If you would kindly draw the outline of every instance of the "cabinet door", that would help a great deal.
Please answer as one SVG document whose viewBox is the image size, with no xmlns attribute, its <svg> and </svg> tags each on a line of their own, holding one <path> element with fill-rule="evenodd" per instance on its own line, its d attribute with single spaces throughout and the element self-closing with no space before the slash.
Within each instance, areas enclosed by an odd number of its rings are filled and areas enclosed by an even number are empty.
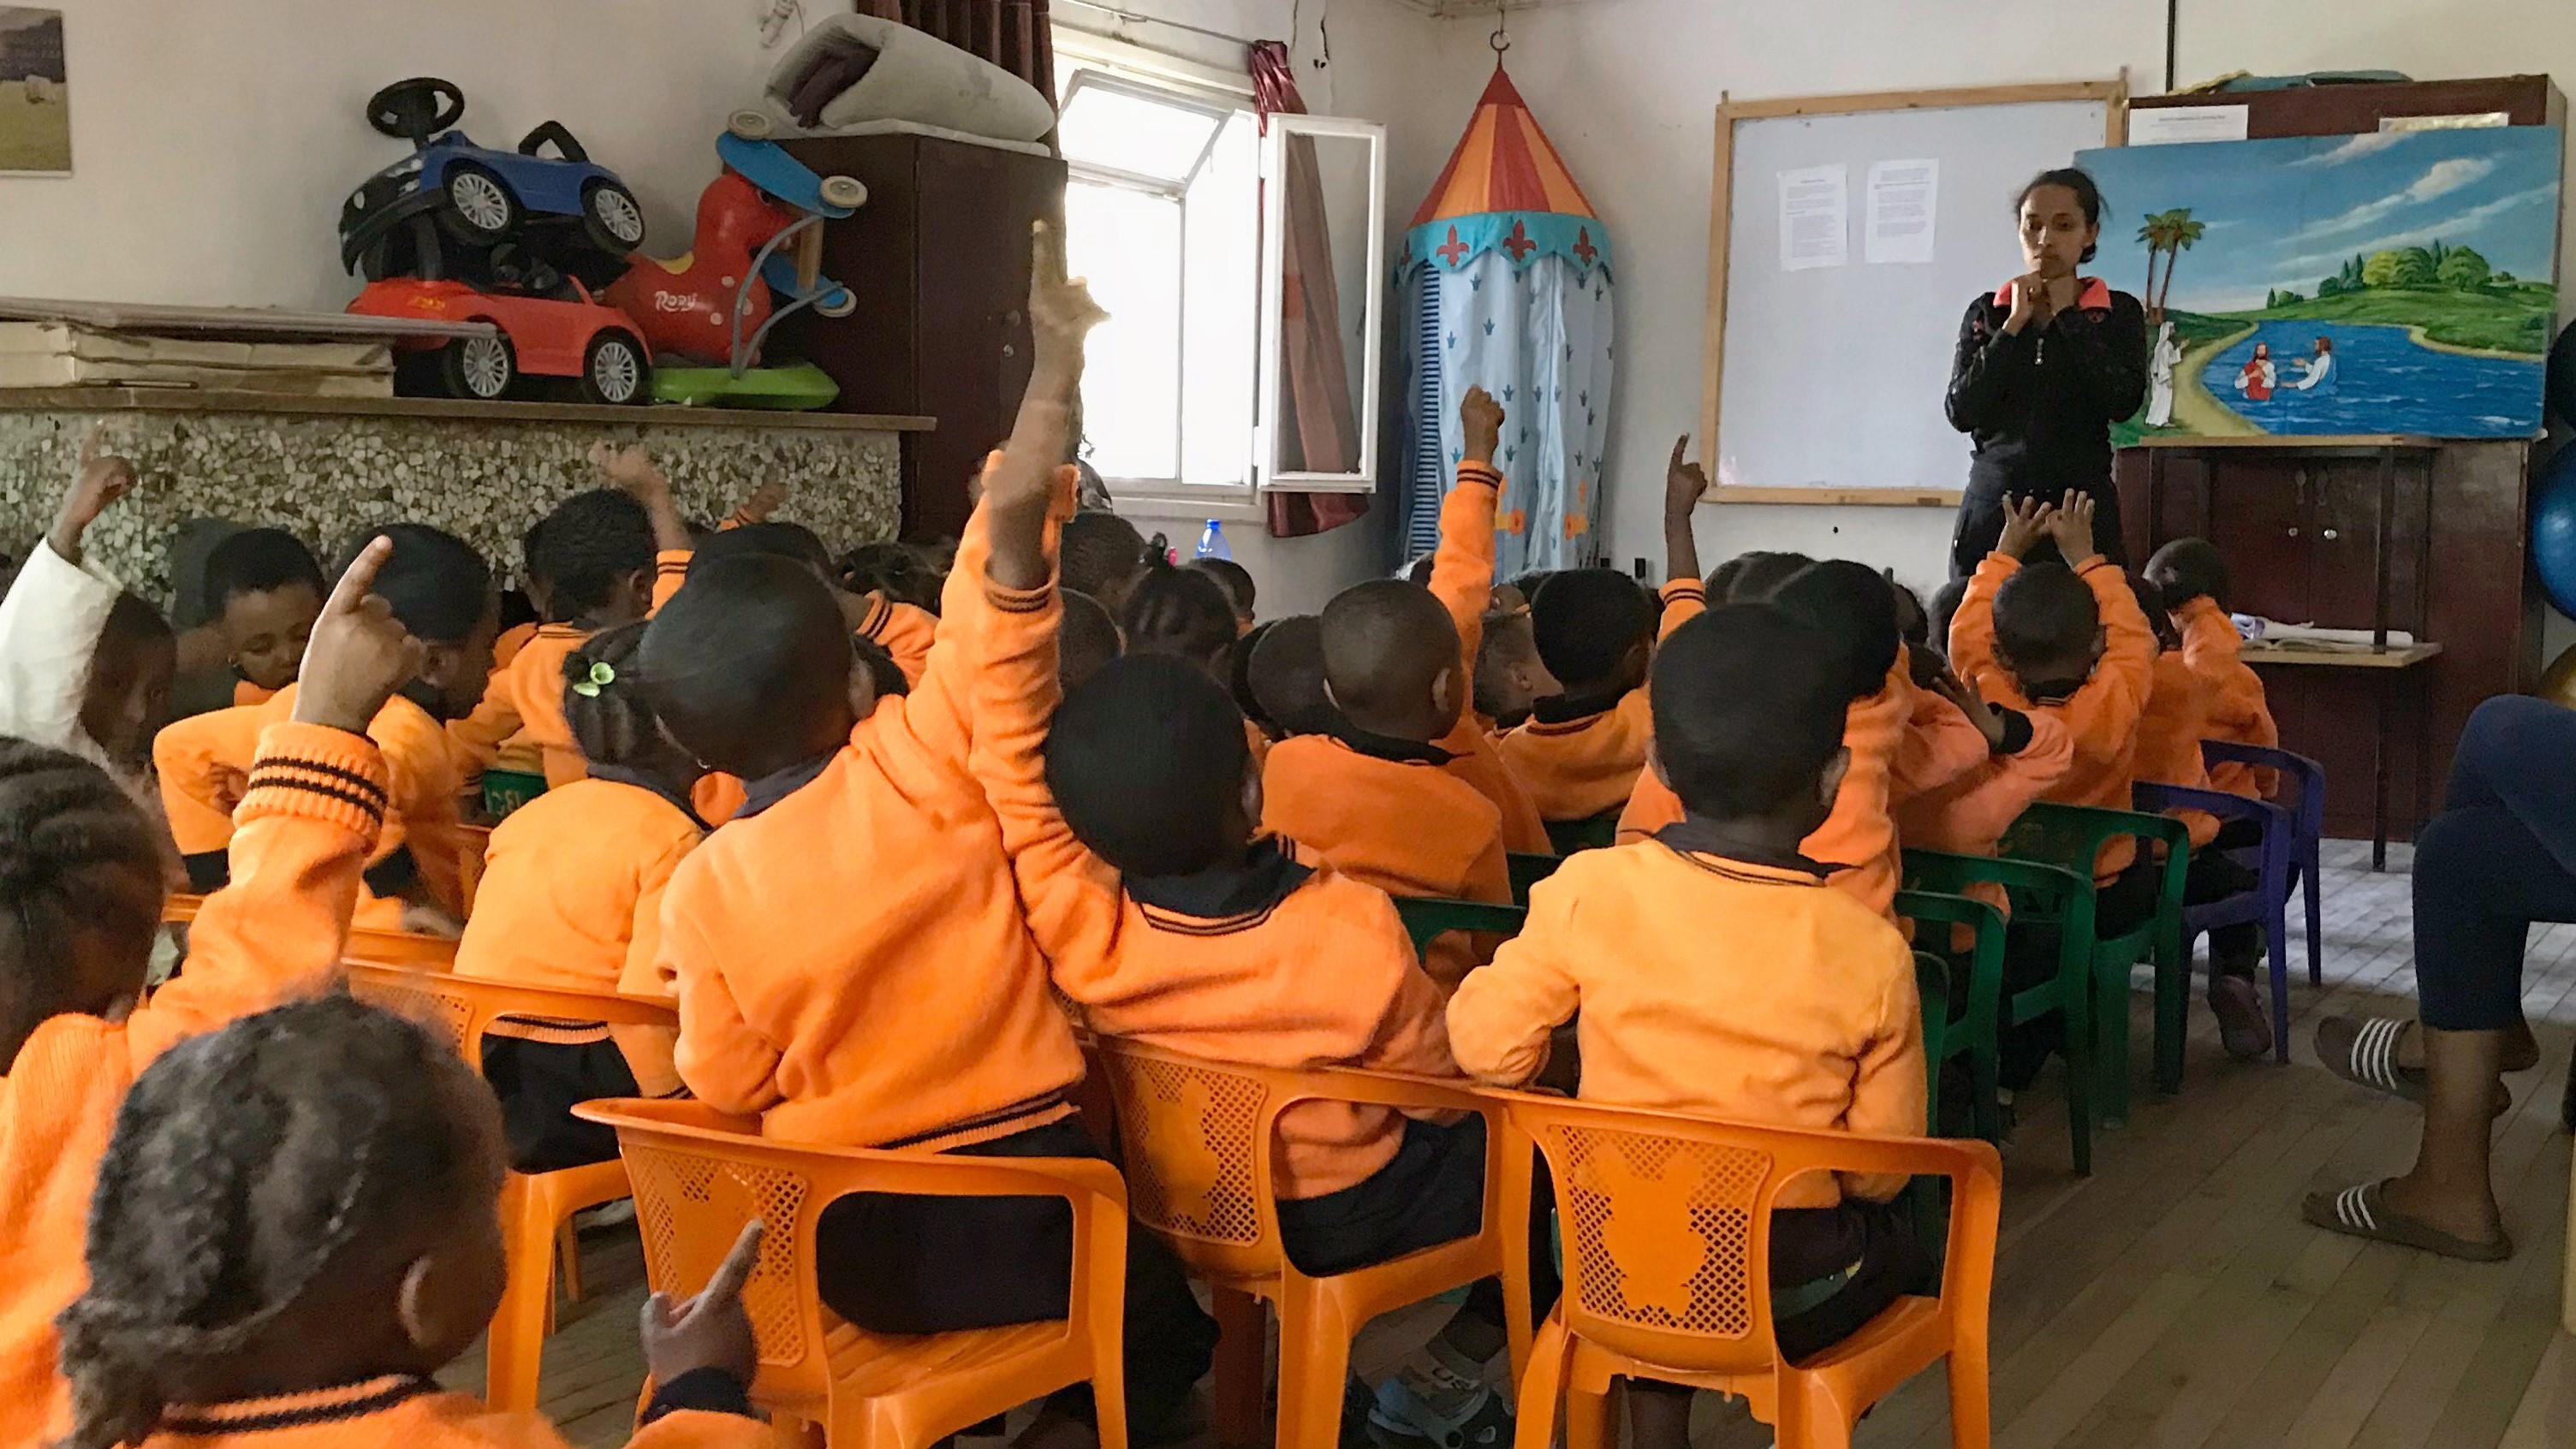
<svg viewBox="0 0 2576 1449">
<path fill-rule="evenodd" d="M 2355 460 L 2323 465 L 2313 473 L 2312 509 L 2315 531 L 2311 592 L 2315 622 L 2330 628 L 2374 628 L 2380 593 L 2378 534 L 2383 506 L 2381 472 L 2377 462 Z M 2420 488 L 2414 485 L 2415 464 L 2401 464 L 2398 484 L 2400 503 L 2393 519 L 2389 626 L 2416 630 L 2422 621 L 2413 617 L 2415 564 L 2421 545 Z M 2416 500 L 2416 511 L 2402 506 L 2408 498 Z"/>
<path fill-rule="evenodd" d="M 2233 610 L 2285 622 L 2304 623 L 2316 619 L 2311 600 L 2313 531 L 2309 519 L 2312 484 L 2308 470 L 2265 463 L 2209 458 L 2208 538 L 2224 552 L 2230 565 Z"/>
</svg>

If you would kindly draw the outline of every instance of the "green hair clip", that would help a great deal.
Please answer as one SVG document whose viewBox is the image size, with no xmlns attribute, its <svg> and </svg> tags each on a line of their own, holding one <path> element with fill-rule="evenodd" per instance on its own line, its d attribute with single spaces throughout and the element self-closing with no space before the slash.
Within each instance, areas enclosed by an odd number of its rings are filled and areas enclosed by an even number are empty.
<svg viewBox="0 0 2576 1449">
<path fill-rule="evenodd" d="M 601 695 L 602 687 L 615 682 L 617 676 L 613 666 L 603 660 L 592 663 L 586 677 L 576 681 L 570 686 L 573 693 L 587 699 L 596 699 Z"/>
</svg>

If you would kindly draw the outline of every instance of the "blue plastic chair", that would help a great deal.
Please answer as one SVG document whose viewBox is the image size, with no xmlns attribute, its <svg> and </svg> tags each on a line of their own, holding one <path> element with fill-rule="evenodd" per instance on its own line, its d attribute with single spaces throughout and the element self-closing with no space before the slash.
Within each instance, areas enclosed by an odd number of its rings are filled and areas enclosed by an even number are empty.
<svg viewBox="0 0 2576 1449">
<path fill-rule="evenodd" d="M 2278 771 L 2283 783 L 2273 803 L 2292 812 L 2291 887 L 2304 888 L 2310 985 L 2322 986 L 2321 868 L 2320 863 L 2326 789 L 2323 766 L 2313 759 L 2282 750 L 2227 742 L 2203 741 L 2203 755 L 2207 764 L 2238 763 Z"/>
<path fill-rule="evenodd" d="M 2224 792 L 2140 781 L 2133 785 L 2134 802 L 2140 811 L 2168 814 L 2180 810 L 2200 811 L 2222 820 L 2247 820 L 2259 826 L 2262 841 L 2255 849 L 2257 885 L 2221 901 L 2183 907 L 2179 951 L 2186 972 L 2193 957 L 2193 943 L 2219 927 L 2259 924 L 2268 930 L 2273 1031 L 2277 1061 L 2289 1061 L 2287 910 L 2295 837 L 2295 816 L 2289 808 Z"/>
</svg>

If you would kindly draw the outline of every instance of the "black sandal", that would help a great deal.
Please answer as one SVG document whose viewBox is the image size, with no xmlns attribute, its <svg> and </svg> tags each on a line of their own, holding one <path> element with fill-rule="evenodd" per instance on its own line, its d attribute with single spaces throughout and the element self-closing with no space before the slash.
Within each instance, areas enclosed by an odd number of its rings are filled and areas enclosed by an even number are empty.
<svg viewBox="0 0 2576 1449">
<path fill-rule="evenodd" d="M 2302 1215 L 2309 1224 L 2344 1235 L 2411 1248 L 2465 1261 L 2485 1263 L 2504 1261 L 2513 1255 L 2510 1238 L 2501 1233 L 2491 1243 L 2463 1239 L 2415 1219 L 2394 1212 L 2385 1205 L 2383 1181 L 2348 1188 L 2336 1193 L 2310 1193 L 2303 1202 Z"/>
<path fill-rule="evenodd" d="M 2418 1023 L 2390 1018 L 2348 1018 L 2328 1015 L 2319 1020 L 2314 1037 L 2319 1063 L 2333 1074 L 2360 1087 L 2423 1105 L 2428 1095 L 2428 1078 L 2425 1070 L 2398 1065 L 2399 1044 L 2406 1031 Z M 2491 1106 L 2491 1117 L 2500 1117 L 2510 1111 L 2513 1100 L 2509 1089 L 2499 1082 Z M 2576 1131 L 2576 1079 L 2571 1079 L 2570 1094 L 2561 1111 Z M 2353 1028 L 2353 1037 L 2339 1048 L 2329 1043 L 2329 1033 L 2345 1027 Z"/>
</svg>

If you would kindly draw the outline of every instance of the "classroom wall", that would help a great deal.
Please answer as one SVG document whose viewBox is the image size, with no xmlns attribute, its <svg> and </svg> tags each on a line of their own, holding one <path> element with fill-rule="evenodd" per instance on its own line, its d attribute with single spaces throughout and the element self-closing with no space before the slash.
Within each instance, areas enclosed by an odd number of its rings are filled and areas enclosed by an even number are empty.
<svg viewBox="0 0 2576 1449">
<path fill-rule="evenodd" d="M 1739 98 L 2099 78 L 2127 71 L 2140 94 L 2164 89 L 2164 0 L 1991 0 L 1976 6 L 1901 0 L 1809 0 L 1799 5 L 1757 5 L 1744 0 L 1596 0 L 1511 14 L 1509 66 L 1522 92 L 1619 240 L 1621 370 L 1614 409 L 1606 542 L 1615 560 L 1660 555 L 1660 471 L 1677 432 L 1695 427 L 1700 408 L 1713 112 L 1725 92 Z M 2437 8 L 2412 0 L 2182 0 L 2180 66 L 2184 83 L 2240 68 L 2263 73 L 2389 67 L 2426 79 L 2545 72 L 2576 85 L 2576 6 L 2542 0 L 2450 0 Z M 1945 509 L 1731 506 L 1699 510 L 1701 554 L 1711 561 L 1754 547 L 1859 557 L 1927 585 L 1944 576 L 1951 517 Z M 1447 21 L 1441 74 L 1482 76 L 1490 18 Z M 1817 427 L 1866 426 L 1865 408 L 1851 400 L 1817 399 Z M 1399 144 L 1443 158 L 1456 137 L 1456 121 Z M 2576 281 L 2576 228 L 2571 228 L 2564 276 Z M 1996 258 L 1997 278 L 2017 269 L 2017 257 Z"/>
</svg>

